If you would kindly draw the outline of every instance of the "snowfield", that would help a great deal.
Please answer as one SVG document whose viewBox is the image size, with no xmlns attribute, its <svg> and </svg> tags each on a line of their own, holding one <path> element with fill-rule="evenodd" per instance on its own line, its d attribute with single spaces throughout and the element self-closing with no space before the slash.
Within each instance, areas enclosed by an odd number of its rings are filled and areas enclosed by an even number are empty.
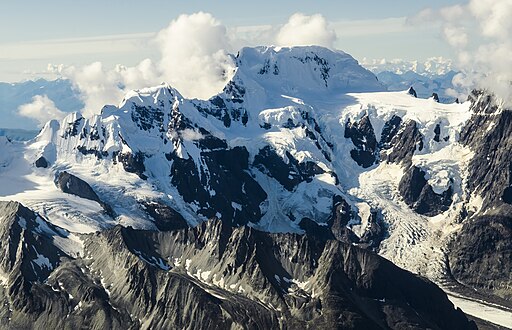
<svg viewBox="0 0 512 330">
<path fill-rule="evenodd" d="M 50 222 L 74 234 L 98 231 L 118 224 L 145 229 L 156 229 L 153 219 L 139 206 L 141 201 L 159 201 L 177 211 L 192 227 L 205 220 L 199 201 L 187 203 L 170 179 L 171 165 L 168 155 L 173 154 L 179 160 L 192 161 L 212 199 L 219 192 L 212 188 L 216 173 L 210 173 L 198 143 L 207 133 L 226 142 L 228 148 L 246 147 L 251 165 L 262 148 L 269 145 L 288 166 L 292 158 L 301 163 L 312 162 L 323 172 L 299 183 L 292 189 L 287 189 L 275 178 L 253 167 L 245 170 L 262 188 L 267 197 L 259 206 L 262 219 L 247 225 L 269 232 L 304 232 L 298 224 L 304 216 L 325 227 L 331 215 L 334 195 L 342 196 L 357 215 L 348 225 L 359 238 L 366 233 L 372 210 L 379 210 L 388 234 L 380 244 L 379 253 L 399 266 L 439 282 L 446 273 L 444 248 L 447 240 L 461 225 L 456 221 L 463 205 L 479 211 L 478 197 L 469 202 L 462 189 L 472 152 L 457 142 L 461 129 L 470 117 L 469 102 L 461 104 L 440 104 L 431 99 L 417 99 L 405 92 L 383 92 L 384 88 L 369 71 L 364 69 L 348 54 L 312 47 L 282 48 L 244 48 L 237 57 L 238 68 L 231 82 L 232 90 L 227 89 L 210 101 L 186 100 L 168 84 L 129 92 L 118 107 L 110 106 L 104 108 L 101 115 L 85 119 L 75 112 L 60 122 L 50 121 L 35 139 L 25 143 L 8 141 L 0 135 L 0 200 L 15 200 L 34 210 Z M 367 115 L 379 141 L 385 125 L 394 115 L 405 121 L 414 120 L 424 138 L 424 147 L 413 154 L 412 164 L 425 171 L 428 182 L 437 194 L 453 187 L 453 202 L 447 211 L 434 217 L 419 215 L 406 205 L 398 191 L 398 185 L 404 173 L 403 166 L 382 162 L 363 169 L 350 156 L 354 143 L 344 136 L 346 121 L 357 122 Z M 67 171 L 86 181 L 104 202 L 111 206 L 116 216 L 110 217 L 99 203 L 62 192 L 54 182 L 61 171 Z M 112 161 L 114 153 L 136 155 L 139 151 L 145 154 L 145 179 L 135 173 L 128 173 L 121 163 Z M 454 302 L 470 314 L 481 317 L 481 309 L 473 302 L 451 296 Z M 188 119 L 193 127 L 179 132 L 167 129 L 180 115 Z M 234 119 L 226 126 L 225 113 L 239 109 L 248 119 L 246 124 Z M 512 326 L 503 314 L 483 319 L 506 326 Z M 36 168 L 34 164 L 42 155 L 51 165 L 47 168 Z M 229 201 L 234 214 L 245 207 L 237 202 Z M 210 279 L 209 272 L 198 270 L 197 279 Z M 70 236 L 68 245 L 78 242 L 77 236 Z M 219 99 L 225 106 L 216 115 Z M 44 266 L 44 259 L 36 261 Z"/>
</svg>

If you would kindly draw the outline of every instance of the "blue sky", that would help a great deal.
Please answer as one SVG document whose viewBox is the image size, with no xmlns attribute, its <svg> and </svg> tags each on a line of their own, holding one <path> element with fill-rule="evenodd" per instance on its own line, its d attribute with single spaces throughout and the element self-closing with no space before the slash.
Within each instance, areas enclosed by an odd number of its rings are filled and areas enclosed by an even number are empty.
<svg viewBox="0 0 512 330">
<path fill-rule="evenodd" d="M 0 81 L 17 81 L 43 75 L 48 64 L 82 65 L 100 60 L 107 65 L 123 64 L 134 65 L 143 59 L 156 57 L 157 53 L 150 41 L 154 35 L 181 14 L 190 14 L 201 11 L 210 13 L 229 29 L 247 26 L 284 25 L 293 13 L 299 12 L 309 15 L 317 13 L 323 15 L 335 28 L 338 37 L 333 46 L 350 53 L 357 58 L 401 58 L 409 60 L 440 56 L 449 57 L 453 56 L 450 49 L 442 39 L 438 28 L 411 26 L 405 18 L 413 16 L 426 7 L 436 8 L 462 3 L 454 0 L 412 1 L 399 0 L 389 1 L 368 0 L 354 1 L 275 1 L 264 0 L 247 2 L 237 1 L 173 1 L 151 0 L 142 1 L 124 0 L 101 1 L 97 0 L 81 1 L 58 0 L 44 1 L 2 1 L 0 7 L 0 50 Z"/>
<path fill-rule="evenodd" d="M 189 14 L 199 11 L 209 12 L 227 25 L 251 25 L 283 23 L 292 13 L 301 12 L 308 14 L 320 13 L 330 21 L 372 19 L 410 16 L 427 7 L 435 8 L 461 3 L 463 1 L 451 0 L 413 1 L 399 0 L 320 1 L 286 0 L 235 1 L 231 0 L 213 1 L 182 0 L 178 1 L 152 0 L 139 1 L 129 0 L 114 0 L 104 1 L 96 0 L 82 1 L 56 0 L 42 1 L 27 0 L 23 1 L 2 1 L 0 8 L 0 26 L 2 30 L 12 32 L 0 34 L 0 42 L 45 39 L 94 36 L 98 35 L 149 32 L 160 29 L 179 14 Z"/>
</svg>

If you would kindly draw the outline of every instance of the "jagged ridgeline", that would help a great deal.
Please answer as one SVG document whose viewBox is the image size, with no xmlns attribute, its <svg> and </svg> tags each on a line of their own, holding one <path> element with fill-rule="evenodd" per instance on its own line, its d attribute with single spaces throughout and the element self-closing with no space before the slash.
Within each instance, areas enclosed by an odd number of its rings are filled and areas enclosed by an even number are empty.
<svg viewBox="0 0 512 330">
<path fill-rule="evenodd" d="M 336 240 L 307 235 L 265 233 L 246 226 L 235 228 L 218 220 L 207 221 L 196 227 L 165 232 L 139 230 L 119 226 L 96 233 L 81 235 L 82 255 L 70 256 L 61 245 L 70 233 L 47 222 L 17 202 L 0 202 L 2 246 L 2 273 L 6 275 L 0 295 L 4 308 L 0 312 L 3 328 L 41 328 L 139 329 L 177 329 L 230 328 L 269 329 L 274 328 L 301 329 L 309 327 L 362 329 L 381 328 L 423 328 L 470 329 L 474 327 L 460 310 L 455 310 L 443 292 L 428 280 L 413 275 L 371 252 Z"/>
<path fill-rule="evenodd" d="M 118 106 L 105 106 L 98 115 L 86 119 L 76 112 L 59 121 L 49 121 L 34 140 L 23 144 L 0 139 L 0 179 L 7 184 L 1 189 L 0 222 L 3 238 L 0 244 L 4 258 L 0 267 L 1 326 L 8 328 L 110 328 L 176 329 L 223 328 L 271 329 L 338 328 L 358 329 L 393 328 L 472 329 L 476 326 L 454 307 L 442 290 L 424 277 L 439 281 L 452 275 L 465 284 L 477 286 L 481 283 L 476 273 L 493 278 L 492 292 L 507 300 L 506 272 L 492 272 L 477 265 L 478 258 L 506 257 L 506 229 L 502 233 L 504 250 L 491 251 L 488 245 L 474 245 L 465 236 L 475 231 L 496 232 L 480 223 L 498 223 L 496 218 L 483 217 L 482 208 L 509 203 L 508 173 L 498 182 L 485 184 L 481 176 L 505 166 L 500 163 L 484 171 L 478 160 L 487 147 L 478 121 L 493 121 L 473 110 L 485 100 L 476 94 L 473 103 L 445 104 L 399 92 L 388 93 L 374 75 L 360 66 L 350 55 L 318 47 L 274 48 L 243 48 L 235 58 L 237 72 L 220 93 L 207 100 L 187 99 L 168 84 L 129 92 Z M 491 199 L 495 188 L 503 199 Z M 421 275 L 414 275 L 392 263 Z"/>
</svg>

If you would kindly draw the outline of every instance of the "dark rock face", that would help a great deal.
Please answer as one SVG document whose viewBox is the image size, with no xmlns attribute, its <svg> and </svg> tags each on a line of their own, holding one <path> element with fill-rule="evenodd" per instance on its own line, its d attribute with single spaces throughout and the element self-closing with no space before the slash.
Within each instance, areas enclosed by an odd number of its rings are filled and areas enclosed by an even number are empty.
<svg viewBox="0 0 512 330">
<path fill-rule="evenodd" d="M 200 152 L 203 163 L 199 172 L 193 158 L 183 159 L 174 154 L 167 155 L 168 159 L 172 161 L 171 170 L 171 183 L 176 186 L 186 203 L 196 203 L 201 208 L 198 212 L 209 218 L 216 217 L 218 212 L 221 216 L 222 220 L 234 226 L 243 225 L 249 222 L 257 223 L 262 216 L 259 206 L 267 197 L 266 193 L 254 179 L 248 173 L 249 166 L 248 161 L 249 155 L 245 147 L 236 147 L 232 149 L 205 151 Z"/>
<path fill-rule="evenodd" d="M 71 123 L 69 123 L 67 128 L 65 130 L 63 137 L 66 138 L 76 136 L 79 134 L 79 129 L 82 124 L 84 120 L 84 118 L 80 115 L 76 115 L 79 116 L 76 120 Z"/>
<path fill-rule="evenodd" d="M 34 163 L 37 168 L 48 168 L 50 164 L 48 162 L 43 156 L 41 156 Z"/>
<path fill-rule="evenodd" d="M 349 243 L 358 241 L 357 237 L 347 226 L 349 222 L 353 217 L 352 210 L 349 204 L 340 196 L 334 196 L 333 201 L 332 211 L 332 215 L 328 222 L 332 232 L 335 238 L 340 241 Z"/>
<path fill-rule="evenodd" d="M 164 204 L 157 202 L 142 202 L 143 207 L 146 211 L 154 220 L 156 226 L 158 230 L 165 231 L 175 230 L 180 229 L 187 228 L 188 224 L 181 214 L 176 211 L 170 207 Z"/>
<path fill-rule="evenodd" d="M 379 143 L 379 148 L 382 150 L 386 150 L 392 147 L 391 143 L 393 139 L 398 133 L 401 127 L 402 123 L 402 118 L 393 114 L 392 118 L 387 121 L 384 126 L 382 131 L 381 136 Z"/>
<path fill-rule="evenodd" d="M 307 235 L 262 233 L 247 227 L 231 229 L 219 221 L 209 221 L 197 227 L 165 232 L 151 232 L 118 227 L 84 237 L 84 259 L 66 257 L 57 264 L 46 281 L 27 282 L 22 295 L 15 289 L 17 281 L 10 276 L 6 288 L 0 286 L 0 303 L 8 308 L 0 309 L 0 315 L 6 327 L 27 329 L 84 327 L 117 329 L 220 328 L 300 329 L 318 327 L 329 329 L 418 328 L 451 329 L 477 329 L 460 310 L 455 310 L 443 292 L 432 283 L 399 268 L 375 254 L 335 240 L 327 240 Z M 44 241 L 44 245 L 51 245 L 52 241 Z"/>
<path fill-rule="evenodd" d="M 76 176 L 65 171 L 59 173 L 57 177 L 55 182 L 56 186 L 64 192 L 86 199 L 94 201 L 100 204 L 105 210 L 109 215 L 114 216 L 114 213 L 111 207 L 100 199 L 96 193 L 89 184 Z"/>
<path fill-rule="evenodd" d="M 286 156 L 288 160 L 288 165 L 270 146 L 266 146 L 261 149 L 254 159 L 253 165 L 261 171 L 276 179 L 286 190 L 293 191 L 297 185 L 304 181 L 311 182 L 312 178 L 316 175 L 324 173 L 323 169 L 319 167 L 316 163 L 309 161 L 300 164 L 289 152 L 286 152 Z"/>
<path fill-rule="evenodd" d="M 420 132 L 415 121 L 409 120 L 404 123 L 401 117 L 394 115 L 385 123 L 378 144 L 377 142 L 373 128 L 367 114 L 358 122 L 353 123 L 349 120 L 345 126 L 345 138 L 350 138 L 355 147 L 351 152 L 351 156 L 362 168 L 367 168 L 377 163 L 381 160 L 393 163 L 401 164 L 406 168 L 412 165 L 412 157 L 415 151 L 423 149 L 423 136 Z"/>
<path fill-rule="evenodd" d="M 337 195 L 333 197 L 332 214 L 328 222 L 331 231 L 334 238 L 342 242 L 350 244 L 354 244 L 360 247 L 374 249 L 378 247 L 385 235 L 385 231 L 379 222 L 379 217 L 377 212 L 373 212 L 368 220 L 368 228 L 363 237 L 359 237 L 350 229 L 349 222 L 357 218 L 357 214 L 351 209 L 351 207 L 343 197 Z"/>
<path fill-rule="evenodd" d="M 159 108 L 148 107 L 142 106 L 136 104 L 132 104 L 132 108 L 131 117 L 132 121 L 136 124 L 139 129 L 146 131 L 156 129 L 160 132 L 165 132 L 166 128 L 164 126 L 164 112 L 162 109 L 165 104 L 159 104 Z"/>
<path fill-rule="evenodd" d="M 393 137 L 389 143 L 391 148 L 381 154 L 381 159 L 393 163 L 401 164 L 407 168 L 411 166 L 413 153 L 417 150 L 421 151 L 423 148 L 423 136 L 420 132 L 415 121 L 408 120 Z"/>
<path fill-rule="evenodd" d="M 512 131 L 512 112 L 507 110 L 493 116 L 488 115 L 497 113 L 498 109 L 492 97 L 480 93 L 476 93 L 471 96 L 474 101 L 472 107 L 475 113 L 469 122 L 461 132 L 460 141 L 471 148 L 476 153 L 469 165 L 468 190 L 481 195 L 484 199 L 484 203 L 483 208 L 500 206 L 503 204 L 501 199 L 505 191 L 509 186 L 512 181 L 510 169 L 512 154 L 512 142 L 509 138 Z M 492 125 L 492 129 L 488 128 Z"/>
<path fill-rule="evenodd" d="M 441 129 L 439 124 L 437 124 L 434 129 L 434 135 L 435 133 L 434 140 L 436 142 L 440 142 L 440 139 Z"/>
<path fill-rule="evenodd" d="M 346 138 L 350 138 L 355 147 L 350 153 L 352 158 L 363 168 L 367 168 L 375 164 L 378 158 L 377 142 L 374 131 L 369 118 L 367 114 L 358 122 L 352 123 L 350 120 L 346 123 L 344 136 Z"/>
<path fill-rule="evenodd" d="M 56 184 L 63 192 L 78 196 L 79 197 L 87 199 L 101 203 L 101 200 L 88 183 L 77 177 L 65 171 L 59 173 L 56 179 Z"/>
<path fill-rule="evenodd" d="M 408 91 L 409 94 L 417 98 L 417 93 L 413 87 L 411 86 Z"/>
<path fill-rule="evenodd" d="M 44 281 L 52 271 L 60 262 L 60 258 L 67 255 L 52 244 L 53 236 L 60 237 L 64 237 L 68 234 L 63 230 L 54 226 L 38 216 L 29 209 L 16 202 L 0 202 L 0 249 L 1 253 L 0 266 L 0 271 L 8 274 L 13 272 L 13 277 L 9 279 L 16 279 L 14 290 L 22 290 L 35 281 Z"/>
<path fill-rule="evenodd" d="M 141 179 L 146 180 L 147 176 L 144 174 L 145 170 L 144 159 L 146 158 L 142 152 L 139 152 L 135 154 L 129 153 L 122 153 L 117 155 L 117 160 L 122 164 L 125 171 L 130 173 L 134 173 L 138 175 Z"/>
<path fill-rule="evenodd" d="M 416 166 L 411 166 L 405 173 L 399 184 L 399 191 L 405 202 L 409 206 L 418 213 L 428 216 L 434 216 L 446 211 L 452 203 L 452 196 L 453 192 L 451 186 L 441 194 L 436 194 L 425 178 L 426 173 Z"/>
<path fill-rule="evenodd" d="M 481 211 L 467 219 L 461 230 L 450 245 L 449 260 L 450 268 L 455 279 L 474 288 L 483 290 L 512 301 L 512 290 L 510 286 L 511 252 L 512 210 L 510 194 L 512 179 L 511 167 L 512 151 L 512 112 L 508 110 L 499 111 L 493 96 L 480 91 L 474 91 L 470 97 L 474 114 L 461 133 L 460 141 L 476 153 L 469 164 L 466 190 L 472 194 L 481 196 L 483 200 Z"/>
<path fill-rule="evenodd" d="M 512 300 L 512 292 L 510 289 L 510 272 L 512 269 L 512 218 L 500 215 L 484 215 L 468 221 L 464 225 L 460 232 L 450 244 L 449 262 L 452 275 L 460 282 L 471 287 L 490 292 L 510 301 Z"/>
<path fill-rule="evenodd" d="M 427 185 L 427 181 L 425 178 L 426 173 L 416 166 L 412 166 L 405 174 L 402 178 L 399 186 L 399 190 L 406 203 L 410 205 L 417 201 L 423 189 Z"/>
</svg>

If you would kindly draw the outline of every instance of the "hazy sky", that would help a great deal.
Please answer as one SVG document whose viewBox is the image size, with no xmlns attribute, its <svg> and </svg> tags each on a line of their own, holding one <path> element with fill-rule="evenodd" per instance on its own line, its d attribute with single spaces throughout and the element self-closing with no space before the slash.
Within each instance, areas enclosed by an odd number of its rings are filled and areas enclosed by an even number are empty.
<svg viewBox="0 0 512 330">
<path fill-rule="evenodd" d="M 45 75 L 48 64 L 83 65 L 97 61 L 109 66 L 120 64 L 131 66 L 146 58 L 158 58 L 158 50 L 153 41 L 156 33 L 166 27 L 181 14 L 190 14 L 200 11 L 210 13 L 227 28 L 229 34 L 236 36 L 230 47 L 236 48 L 246 44 L 251 46 L 261 43 L 272 43 L 270 35 L 254 37 L 258 31 L 283 26 L 294 13 L 300 12 L 306 15 L 321 14 L 335 31 L 337 37 L 332 46 L 350 53 L 358 59 L 395 58 L 423 60 L 433 56 L 454 57 L 452 51 L 441 36 L 440 27 L 436 24 L 419 26 L 410 23 L 408 19 L 427 7 L 440 8 L 464 2 L 453 0 L 411 1 L 401 0 L 386 1 L 380 0 L 339 1 L 263 0 L 250 2 L 225 0 L 217 1 L 111 0 L 107 1 L 91 0 L 1 1 L 0 7 L 0 81 L 17 81 Z"/>
</svg>

